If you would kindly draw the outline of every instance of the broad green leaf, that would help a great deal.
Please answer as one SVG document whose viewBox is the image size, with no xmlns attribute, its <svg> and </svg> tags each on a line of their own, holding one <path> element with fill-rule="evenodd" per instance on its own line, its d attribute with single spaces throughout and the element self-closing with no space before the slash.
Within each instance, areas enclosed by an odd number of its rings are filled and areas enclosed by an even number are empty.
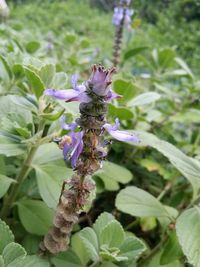
<svg viewBox="0 0 200 267">
<path fill-rule="evenodd" d="M 159 251 L 159 252 L 154 255 L 149 260 L 144 262 L 140 267 L 183 267 L 181 263 L 179 261 L 175 261 L 165 265 L 161 265 L 160 263 L 160 259 L 162 252 L 162 250 Z"/>
<path fill-rule="evenodd" d="M 2 132 L 0 132 L 0 154 L 2 154 L 8 157 L 12 156 L 16 156 L 19 155 L 24 154 L 26 147 L 24 144 L 20 144 L 18 139 L 17 141 L 15 138 L 2 135 Z"/>
<path fill-rule="evenodd" d="M 31 255 L 33 254 L 37 254 L 38 252 L 39 245 L 41 241 L 41 238 L 39 236 L 28 234 L 27 233 L 22 242 L 23 243 L 21 243 L 27 252 L 27 253 Z"/>
<path fill-rule="evenodd" d="M 155 92 L 146 92 L 148 93 L 144 93 L 137 96 L 130 101 L 129 101 L 128 105 L 129 107 L 138 106 L 149 104 L 158 100 L 161 96 L 161 95 Z"/>
<path fill-rule="evenodd" d="M 167 48 L 165 49 L 161 49 L 163 50 L 159 51 L 158 56 L 158 64 L 160 68 L 161 66 L 163 70 L 164 69 L 170 66 L 173 62 L 174 56 L 175 58 L 176 53 L 173 49 Z"/>
<path fill-rule="evenodd" d="M 61 151 L 55 143 L 46 143 L 48 144 L 44 144 L 39 147 L 33 159 L 32 165 L 37 165 L 48 164 L 54 161 L 58 160 L 63 159 L 62 151 Z"/>
<path fill-rule="evenodd" d="M 19 106 L 21 108 L 22 108 L 26 109 L 35 113 L 37 113 L 37 108 L 35 104 L 34 104 L 28 99 L 24 97 L 16 95 L 12 95 L 10 96 L 9 96 L 12 103 Z"/>
<path fill-rule="evenodd" d="M 116 118 L 116 117 L 120 119 L 121 120 L 128 120 L 133 118 L 133 114 L 132 111 L 131 111 L 127 108 L 121 107 L 117 107 L 111 104 L 109 104 L 108 109 L 109 114 L 114 118 Z"/>
<path fill-rule="evenodd" d="M 94 229 L 98 237 L 100 237 L 101 232 L 103 231 L 104 227 L 112 221 L 116 219 L 114 217 L 112 214 L 105 212 L 104 212 L 100 214 L 93 225 L 93 229 Z"/>
<path fill-rule="evenodd" d="M 3 197 L 9 188 L 11 184 L 12 183 L 16 181 L 4 175 L 0 174 L 0 198 L 2 198 L 2 195 Z"/>
<path fill-rule="evenodd" d="M 2 254 L 6 267 L 14 267 L 23 266 L 19 263 L 22 263 L 22 260 L 25 259 L 27 253 L 26 252 L 24 248 L 20 245 L 16 243 L 12 242 L 13 243 L 9 243 L 4 249 L 2 253 Z"/>
<path fill-rule="evenodd" d="M 137 260 L 140 256 L 146 249 L 146 248 L 143 242 L 137 238 L 132 236 L 130 236 L 126 238 L 122 244 L 119 249 L 120 249 L 120 255 L 128 257 L 129 260 Z"/>
<path fill-rule="evenodd" d="M 193 74 L 191 70 L 183 59 L 176 57 L 175 60 L 182 68 L 182 69 L 186 71 L 186 73 L 192 77 L 193 79 Z"/>
<path fill-rule="evenodd" d="M 55 72 L 55 65 L 51 64 L 47 64 L 43 66 L 42 67 L 39 72 L 39 76 L 41 79 L 46 88 L 48 88 L 50 86 L 54 76 Z"/>
<path fill-rule="evenodd" d="M 90 254 L 85 250 L 85 246 L 84 243 L 83 243 L 81 238 L 78 233 L 77 233 L 73 235 L 71 239 L 71 245 L 73 252 L 77 255 L 81 262 L 81 266 L 87 266 L 85 265 L 89 262 L 90 258 Z"/>
<path fill-rule="evenodd" d="M 168 213 L 164 207 L 157 199 L 147 192 L 143 190 L 133 186 L 130 186 L 120 191 L 116 199 L 116 207 L 123 212 L 134 216 L 143 217 L 153 216 L 158 217 L 169 217 Z"/>
<path fill-rule="evenodd" d="M 3 249 L 10 243 L 14 241 L 14 236 L 10 229 L 8 225 L 6 225 L 6 223 L 0 219 L 0 254 L 2 254 Z"/>
<path fill-rule="evenodd" d="M 80 260 L 76 254 L 71 250 L 69 249 L 68 251 L 61 253 L 51 258 L 51 262 L 57 267 L 81 267 L 84 265 L 82 265 Z M 39 265 L 38 267 L 40 267 Z M 41 267 L 43 267 L 42 265 Z"/>
<path fill-rule="evenodd" d="M 112 179 L 117 182 L 124 184 L 125 184 L 131 181 L 133 176 L 132 177 L 132 173 L 129 170 L 122 166 L 116 164 L 112 162 L 107 161 L 105 162 L 104 163 L 103 168 L 98 172 L 95 174 L 98 175 L 100 178 L 103 174 L 104 177 L 107 177 L 107 179 Z"/>
<path fill-rule="evenodd" d="M 120 79 L 113 81 L 113 88 L 115 92 L 122 96 L 119 101 L 122 102 L 126 102 L 132 99 L 136 93 L 136 90 L 134 86 L 131 82 L 124 80 Z"/>
<path fill-rule="evenodd" d="M 5 264 L 2 256 L 0 254 L 0 267 L 5 267 Z"/>
<path fill-rule="evenodd" d="M 25 74 L 27 78 L 30 85 L 30 87 L 32 91 L 36 96 L 38 98 L 42 95 L 45 88 L 45 86 L 41 79 L 40 78 L 38 74 L 31 69 L 27 67 L 24 67 Z"/>
<path fill-rule="evenodd" d="M 169 237 L 168 241 L 167 242 L 164 246 L 160 261 L 161 264 L 163 265 L 168 264 L 182 257 L 182 251 L 179 243 L 178 242 L 177 237 L 175 232 L 172 232 Z"/>
<path fill-rule="evenodd" d="M 187 258 L 190 264 L 191 264 L 196 267 L 200 267 L 200 234 L 199 236 L 200 230 L 200 207 L 197 206 L 195 207 L 187 210 L 182 213 L 178 218 L 176 224 L 176 231 L 179 242 L 181 245 L 183 252 Z"/>
<path fill-rule="evenodd" d="M 23 263 L 22 267 L 50 267 L 50 265 L 48 261 L 47 260 L 37 256 L 33 255 L 29 256 L 28 254 L 23 262 Z M 71 266 L 74 267 L 76 266 Z M 58 267 L 60 267 L 59 265 Z"/>
<path fill-rule="evenodd" d="M 146 132 L 133 131 L 139 136 L 141 143 L 140 141 L 140 146 L 143 146 L 147 145 L 152 147 L 156 149 L 169 159 L 172 164 L 189 180 L 193 187 L 194 191 L 194 195 L 195 195 L 200 187 L 200 162 L 188 156 L 187 156 L 180 150 L 173 145 L 165 141 L 161 140 L 154 135 Z"/>
<path fill-rule="evenodd" d="M 21 200 L 17 202 L 19 217 L 22 224 L 26 230 L 28 232 L 32 234 L 41 235 L 45 235 L 49 229 L 49 228 L 52 224 L 53 216 L 53 211 L 49 208 L 47 206 L 44 202 L 37 200 L 28 200 L 24 199 L 26 200 Z"/>
<path fill-rule="evenodd" d="M 98 176 L 94 176 L 94 180 L 96 180 L 96 178 L 100 178 L 102 180 L 103 184 L 104 191 L 105 190 L 111 191 L 115 191 L 119 190 L 119 186 L 118 182 L 117 182 L 108 176 L 104 173 L 99 173 Z"/>
<path fill-rule="evenodd" d="M 57 90 L 60 89 L 65 89 L 67 84 L 68 77 L 66 73 L 62 72 L 59 72 L 55 74 L 51 83 L 51 88 L 56 88 Z"/>
<path fill-rule="evenodd" d="M 137 47 L 126 52 L 124 56 L 124 60 L 126 60 L 132 57 L 133 57 L 138 54 L 149 48 L 148 46 L 140 46 L 142 47 Z"/>
<path fill-rule="evenodd" d="M 37 181 L 38 186 L 40 194 L 42 198 L 48 206 L 50 208 L 56 209 L 62 186 L 63 181 L 70 178 L 72 174 L 72 170 L 68 168 L 67 169 L 64 163 L 61 165 L 46 164 L 42 165 L 34 165 L 33 167 L 35 168 Z"/>
<path fill-rule="evenodd" d="M 37 51 L 40 47 L 40 43 L 36 41 L 31 41 L 26 44 L 26 49 L 29 53 L 33 53 Z"/>
<path fill-rule="evenodd" d="M 110 222 L 104 227 L 104 228 L 101 232 L 99 238 L 100 245 L 106 245 L 111 248 L 114 247 L 120 247 L 125 238 L 125 234 L 123 229 L 121 225 L 118 221 L 114 220 Z"/>
<path fill-rule="evenodd" d="M 79 235 L 85 247 L 85 249 L 88 253 L 91 259 L 95 262 L 99 261 L 99 249 L 97 237 L 95 232 L 92 228 L 86 227 L 77 234 Z"/>
</svg>

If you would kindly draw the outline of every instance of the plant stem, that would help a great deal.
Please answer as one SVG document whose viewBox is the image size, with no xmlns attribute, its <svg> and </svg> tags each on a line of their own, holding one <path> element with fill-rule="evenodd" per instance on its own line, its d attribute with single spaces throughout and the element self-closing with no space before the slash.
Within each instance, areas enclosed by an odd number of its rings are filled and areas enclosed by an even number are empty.
<svg viewBox="0 0 200 267">
<path fill-rule="evenodd" d="M 9 215 L 10 211 L 11 208 L 20 190 L 22 184 L 24 180 L 25 180 L 31 169 L 30 167 L 34 156 L 40 143 L 38 141 L 38 143 L 31 147 L 28 153 L 27 157 L 24 161 L 18 174 L 16 177 L 15 182 L 11 187 L 11 189 L 9 195 L 5 198 L 2 210 L 1 211 L 0 216 L 1 218 L 5 218 Z M 39 124 L 37 133 L 41 131 L 41 135 L 42 135 L 44 124 L 44 123 L 42 120 Z"/>
<path fill-rule="evenodd" d="M 149 254 L 138 262 L 138 265 L 139 267 L 143 265 L 144 262 L 146 262 L 152 258 L 160 249 L 161 248 L 162 248 L 164 244 L 165 244 L 168 239 L 168 235 L 165 235 L 163 239 L 157 244 L 158 245 L 154 247 Z"/>
</svg>

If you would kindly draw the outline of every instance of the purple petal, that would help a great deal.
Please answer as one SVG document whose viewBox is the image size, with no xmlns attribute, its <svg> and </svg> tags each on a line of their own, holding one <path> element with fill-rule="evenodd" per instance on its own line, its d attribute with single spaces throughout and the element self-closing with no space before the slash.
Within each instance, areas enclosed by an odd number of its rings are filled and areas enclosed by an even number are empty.
<svg viewBox="0 0 200 267">
<path fill-rule="evenodd" d="M 110 90 L 105 98 L 105 101 L 108 102 L 112 101 L 112 100 L 117 98 L 121 98 L 121 96 L 116 93 L 110 89 Z"/>
<path fill-rule="evenodd" d="M 74 101 L 79 101 L 78 96 L 79 96 L 79 92 L 76 91 L 72 89 L 66 90 L 60 90 L 50 89 L 46 89 L 44 92 L 45 95 L 51 96 L 58 99 L 63 100 L 67 102 Z"/>
<path fill-rule="evenodd" d="M 117 117 L 115 120 L 115 125 L 114 126 L 112 125 L 107 123 L 103 125 L 103 129 L 104 127 L 108 132 L 113 131 L 115 131 L 119 129 L 120 125 L 119 119 Z"/>
<path fill-rule="evenodd" d="M 60 121 L 61 127 L 66 130 L 74 130 L 77 126 L 77 124 L 75 123 L 67 124 L 65 121 L 65 116 L 63 116 L 65 115 L 61 116 Z"/>
<path fill-rule="evenodd" d="M 69 160 L 70 159 L 68 154 L 71 149 L 72 149 L 72 145 L 65 144 L 63 148 L 63 155 L 65 160 Z"/>
<path fill-rule="evenodd" d="M 128 133 L 130 132 L 115 130 L 117 131 L 109 131 L 109 134 L 116 139 L 120 141 L 126 141 L 124 142 L 128 141 L 136 143 L 139 143 L 140 141 L 138 137 L 134 134 Z"/>
<path fill-rule="evenodd" d="M 72 87 L 75 91 L 77 87 L 78 76 L 79 75 L 75 74 L 71 76 L 71 81 Z"/>
<path fill-rule="evenodd" d="M 83 132 L 78 132 L 73 134 L 73 138 L 75 142 L 72 143 L 74 143 L 73 145 L 73 149 L 70 156 L 71 160 L 71 164 L 73 168 L 76 166 L 76 163 L 79 157 L 82 152 L 83 148 L 83 139 L 82 141 L 83 136 Z"/>
<path fill-rule="evenodd" d="M 113 127 L 112 125 L 107 123 L 105 124 L 104 124 L 103 128 L 107 130 L 111 136 L 120 141 L 126 141 L 124 142 L 128 141 L 136 143 L 139 143 L 140 141 L 138 137 L 134 134 L 124 131 L 119 131 L 118 129 L 120 126 L 119 119 L 117 119 L 115 120 L 115 124 Z"/>
</svg>

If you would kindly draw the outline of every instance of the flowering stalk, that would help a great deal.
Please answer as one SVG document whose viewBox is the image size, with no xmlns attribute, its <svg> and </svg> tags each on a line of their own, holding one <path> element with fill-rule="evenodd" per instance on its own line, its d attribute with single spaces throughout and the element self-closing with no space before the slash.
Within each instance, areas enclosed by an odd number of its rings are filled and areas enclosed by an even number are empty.
<svg viewBox="0 0 200 267">
<path fill-rule="evenodd" d="M 73 76 L 72 81 L 73 89 L 69 90 L 62 90 L 58 91 L 53 89 L 47 89 L 44 93 L 58 99 L 62 99 L 67 102 L 72 101 L 80 101 L 80 116 L 75 123 L 65 124 L 65 118 L 61 116 L 61 124 L 64 130 L 70 130 L 69 134 L 64 136 L 59 142 L 59 146 L 63 151 L 64 158 L 71 161 L 71 164 L 74 170 L 74 174 L 70 180 L 64 181 L 57 209 L 55 215 L 52 227 L 45 237 L 43 241 L 40 245 L 41 252 L 44 253 L 48 251 L 53 254 L 66 250 L 69 243 L 70 236 L 73 226 L 78 220 L 79 215 L 83 210 L 83 208 L 88 202 L 89 197 L 94 188 L 94 183 L 88 178 L 101 167 L 102 162 L 105 158 L 107 154 L 107 150 L 104 140 L 104 133 L 106 129 L 115 139 L 122 141 L 128 141 L 139 142 L 137 136 L 126 132 L 118 130 L 119 122 L 117 119 L 115 127 L 106 122 L 107 105 L 110 100 L 120 97 L 111 90 L 111 77 L 114 72 L 114 68 L 107 70 L 103 67 L 94 65 L 92 68 L 92 73 L 89 79 L 82 85 L 77 86 L 77 78 Z M 79 127 L 79 131 L 74 130 Z"/>
<path fill-rule="evenodd" d="M 129 30 L 130 29 L 131 17 L 133 13 L 133 10 L 128 9 L 130 2 L 129 0 L 120 0 L 119 6 L 117 7 L 115 7 L 112 21 L 114 26 L 116 27 L 115 35 L 114 39 L 113 50 L 113 66 L 115 66 L 115 67 L 119 64 L 120 60 L 121 49 L 122 45 L 123 31 L 125 24 Z"/>
</svg>

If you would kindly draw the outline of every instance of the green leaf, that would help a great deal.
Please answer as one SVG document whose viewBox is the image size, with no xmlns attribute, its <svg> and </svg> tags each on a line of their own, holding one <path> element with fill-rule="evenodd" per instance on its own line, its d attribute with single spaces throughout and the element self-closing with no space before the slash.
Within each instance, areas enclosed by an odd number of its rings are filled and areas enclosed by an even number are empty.
<svg viewBox="0 0 200 267">
<path fill-rule="evenodd" d="M 26 235 L 23 240 L 22 243 L 23 247 L 24 247 L 28 254 L 37 254 L 38 252 L 39 243 L 41 242 L 41 238 L 39 237 L 34 235 L 26 234 Z"/>
<path fill-rule="evenodd" d="M 114 105 L 110 104 L 108 106 L 108 111 L 111 117 L 112 116 L 113 118 L 117 118 L 116 117 L 120 119 L 121 120 L 128 120 L 133 118 L 133 115 L 132 110 L 131 112 L 128 108 L 120 107 L 115 107 Z"/>
<path fill-rule="evenodd" d="M 125 238 L 125 234 L 123 229 L 121 225 L 118 221 L 114 220 L 105 225 L 105 226 L 101 232 L 99 238 L 100 245 L 106 245 L 111 248 L 114 247 L 120 247 Z"/>
<path fill-rule="evenodd" d="M 10 95 L 9 97 L 12 103 L 19 106 L 21 108 L 23 108 L 27 110 L 31 111 L 35 113 L 37 113 L 37 108 L 35 104 L 34 104 L 28 99 L 24 97 L 16 95 Z"/>
<path fill-rule="evenodd" d="M 96 181 L 99 177 L 103 183 L 103 189 L 106 190 L 111 191 L 115 191 L 119 190 L 119 186 L 118 182 L 117 182 L 111 178 L 109 178 L 105 173 L 102 173 L 98 174 L 98 176 L 93 176 L 96 183 Z"/>
<path fill-rule="evenodd" d="M 102 267 L 118 267 L 118 265 L 113 264 L 115 263 L 109 262 L 104 262 L 99 266 Z"/>
<path fill-rule="evenodd" d="M 38 98 L 42 95 L 45 88 L 45 86 L 41 79 L 40 78 L 38 74 L 31 69 L 27 67 L 24 67 L 25 74 L 27 78 L 30 85 L 32 91 L 36 96 Z"/>
<path fill-rule="evenodd" d="M 168 213 L 164 207 L 157 199 L 147 192 L 143 190 L 133 186 L 130 186 L 120 191 L 116 199 L 116 207 L 123 212 L 134 216 L 143 217 L 153 216 L 158 217 L 169 217 Z"/>
<path fill-rule="evenodd" d="M 176 57 L 175 60 L 182 68 L 182 69 L 186 71 L 187 74 L 193 78 L 194 77 L 192 71 L 191 70 L 183 59 Z"/>
<path fill-rule="evenodd" d="M 46 88 L 48 88 L 51 84 L 52 81 L 55 74 L 55 65 L 51 64 L 47 64 L 43 66 L 42 67 L 39 72 L 39 76 L 41 79 Z"/>
<path fill-rule="evenodd" d="M 182 253 L 183 254 L 179 243 L 178 242 L 177 237 L 175 232 L 172 232 L 170 235 L 168 240 L 163 249 L 163 250 L 160 261 L 161 265 L 169 264 L 170 263 L 182 257 Z"/>
<path fill-rule="evenodd" d="M 73 235 L 71 241 L 71 245 L 73 252 L 77 255 L 81 262 L 81 266 L 85 266 L 89 261 L 90 260 L 90 256 L 88 252 L 88 251 L 85 250 L 85 246 L 83 242 L 82 241 L 82 240 L 78 233 Z"/>
<path fill-rule="evenodd" d="M 179 261 L 175 261 L 170 263 L 166 265 L 161 265 L 160 263 L 160 259 L 162 252 L 162 250 L 159 251 L 159 252 L 154 255 L 149 260 L 144 262 L 141 266 L 142 267 L 182 267 L 182 265 Z"/>
<path fill-rule="evenodd" d="M 76 254 L 71 250 L 69 249 L 68 251 L 61 253 L 58 254 L 58 255 L 51 258 L 51 262 L 57 267 L 81 267 L 83 266 L 80 261 L 80 260 Z M 41 267 L 43 267 L 42 265 Z"/>
<path fill-rule="evenodd" d="M 51 88 L 56 88 L 57 90 L 60 89 L 65 89 L 67 84 L 68 77 L 66 73 L 62 72 L 59 72 L 55 74 L 51 83 Z"/>
<path fill-rule="evenodd" d="M 105 189 L 111 191 L 115 191 L 119 189 L 119 187 L 118 183 L 126 184 L 127 183 L 132 179 L 132 173 L 127 169 L 114 163 L 106 161 L 104 164 L 102 169 L 95 173 L 94 179 L 97 177 L 99 177 L 103 182 Z"/>
<path fill-rule="evenodd" d="M 169 159 L 172 164 L 187 178 L 192 185 L 193 186 L 194 194 L 195 195 L 200 187 L 200 163 L 199 161 L 187 156 L 180 150 L 173 145 L 165 141 L 161 140 L 154 135 L 146 132 L 134 131 L 139 137 L 141 142 L 140 141 L 140 146 L 148 145 L 156 149 Z"/>
<path fill-rule="evenodd" d="M 39 147 L 33 159 L 32 164 L 33 166 L 36 165 L 48 164 L 52 162 L 53 161 L 62 160 L 64 163 L 62 152 L 55 143 L 46 143 L 48 144 L 44 144 Z"/>
<path fill-rule="evenodd" d="M 6 71 L 7 71 L 10 81 L 11 80 L 13 76 L 11 69 L 8 63 L 4 57 L 0 54 L 0 59 L 2 62 Z"/>
<path fill-rule="evenodd" d="M 170 66 L 171 65 L 176 54 L 176 53 L 173 49 L 169 48 L 165 48 L 167 49 L 161 49 L 163 50 L 159 51 L 158 56 L 158 61 L 159 67 L 162 67 L 164 69 Z"/>
<path fill-rule="evenodd" d="M 132 236 L 128 236 L 124 241 L 120 247 L 120 255 L 128 257 L 129 260 L 137 260 L 140 256 L 146 249 L 146 247 L 142 241 L 137 238 Z"/>
<path fill-rule="evenodd" d="M 9 188 L 11 184 L 12 183 L 16 181 L 4 175 L 0 174 L 0 198 L 2 198 L 5 194 Z"/>
<path fill-rule="evenodd" d="M 126 102 L 132 99 L 134 96 L 136 92 L 136 90 L 134 86 L 131 82 L 124 80 L 120 79 L 113 81 L 113 90 L 117 93 L 123 97 L 118 101 L 122 102 Z"/>
<path fill-rule="evenodd" d="M 133 177 L 132 173 L 127 169 L 124 167 L 119 165 L 112 162 L 106 161 L 104 164 L 102 169 L 96 173 L 100 178 L 102 174 L 103 175 L 108 178 L 106 179 L 111 179 L 115 180 L 115 181 L 120 183 L 125 184 L 131 181 Z"/>
<path fill-rule="evenodd" d="M 182 213 L 178 218 L 176 224 L 176 231 L 179 242 L 181 245 L 183 252 L 187 258 L 190 264 L 191 264 L 196 267 L 200 267 L 200 234 L 199 236 L 200 230 L 200 208 L 196 206 L 196 207 L 187 210 Z"/>
<path fill-rule="evenodd" d="M 25 259 L 27 253 L 26 252 L 24 248 L 20 245 L 16 243 L 12 242 L 13 243 L 9 243 L 4 249 L 2 253 L 2 254 L 6 267 L 16 267 L 21 266 L 19 267 L 23 266 L 18 264 L 22 263 L 23 259 Z"/>
<path fill-rule="evenodd" d="M 5 267 L 5 264 L 2 256 L 0 254 L 0 267 Z"/>
<path fill-rule="evenodd" d="M 97 237 L 95 232 L 92 228 L 86 227 L 77 234 L 79 235 L 85 247 L 85 249 L 88 253 L 90 257 L 90 259 L 94 261 L 95 262 L 99 261 L 99 249 Z"/>
<path fill-rule="evenodd" d="M 19 155 L 24 154 L 26 146 L 22 144 L 19 143 L 19 140 L 16 140 L 15 138 L 7 136 L 4 136 L 0 131 L 0 154 L 2 154 L 8 157 L 12 156 L 16 156 Z"/>
<path fill-rule="evenodd" d="M 98 237 L 99 238 L 102 231 L 107 224 L 116 219 L 114 217 L 112 214 L 105 212 L 104 212 L 100 214 L 93 225 L 93 229 L 94 229 Z"/>
<path fill-rule="evenodd" d="M 54 121 L 58 120 L 65 111 L 65 109 L 64 109 L 60 111 L 55 113 L 44 113 L 40 114 L 41 117 L 48 120 L 53 121 Z"/>
<path fill-rule="evenodd" d="M 33 255 L 31 256 L 26 256 L 25 260 L 23 262 L 23 266 L 21 267 L 25 266 L 23 267 L 50 267 L 50 266 L 49 262 L 45 259 L 43 259 L 37 256 Z M 59 265 L 58 267 L 60 267 Z"/>
<path fill-rule="evenodd" d="M 158 100 L 161 96 L 161 95 L 155 92 L 147 92 L 149 93 L 144 93 L 137 96 L 128 103 L 128 105 L 129 107 L 138 106 L 149 104 L 150 104 Z"/>
<path fill-rule="evenodd" d="M 126 52 L 124 56 L 124 60 L 126 60 L 140 53 L 149 48 L 148 46 L 140 46 L 142 47 L 137 47 Z"/>
<path fill-rule="evenodd" d="M 2 254 L 3 249 L 10 243 L 14 241 L 14 236 L 10 229 L 8 225 L 6 225 L 6 223 L 0 219 L 0 254 Z"/>
<path fill-rule="evenodd" d="M 60 166 L 55 164 L 56 165 L 50 164 L 38 165 L 34 165 L 35 171 L 36 169 L 36 174 L 37 182 L 40 194 L 42 198 L 48 206 L 50 208 L 56 209 L 58 202 L 63 181 L 70 178 L 72 174 L 72 170 L 67 168 L 64 163 Z"/>
<path fill-rule="evenodd" d="M 37 200 L 32 200 L 28 199 L 30 200 L 21 200 L 17 202 L 19 217 L 22 224 L 28 233 L 39 235 L 44 235 L 48 232 L 49 228 L 52 224 L 53 216 L 53 211 L 47 207 L 47 206 L 44 202 Z"/>
<path fill-rule="evenodd" d="M 26 48 L 27 52 L 32 53 L 36 52 L 40 47 L 40 43 L 36 41 L 31 41 L 26 44 Z"/>
</svg>

